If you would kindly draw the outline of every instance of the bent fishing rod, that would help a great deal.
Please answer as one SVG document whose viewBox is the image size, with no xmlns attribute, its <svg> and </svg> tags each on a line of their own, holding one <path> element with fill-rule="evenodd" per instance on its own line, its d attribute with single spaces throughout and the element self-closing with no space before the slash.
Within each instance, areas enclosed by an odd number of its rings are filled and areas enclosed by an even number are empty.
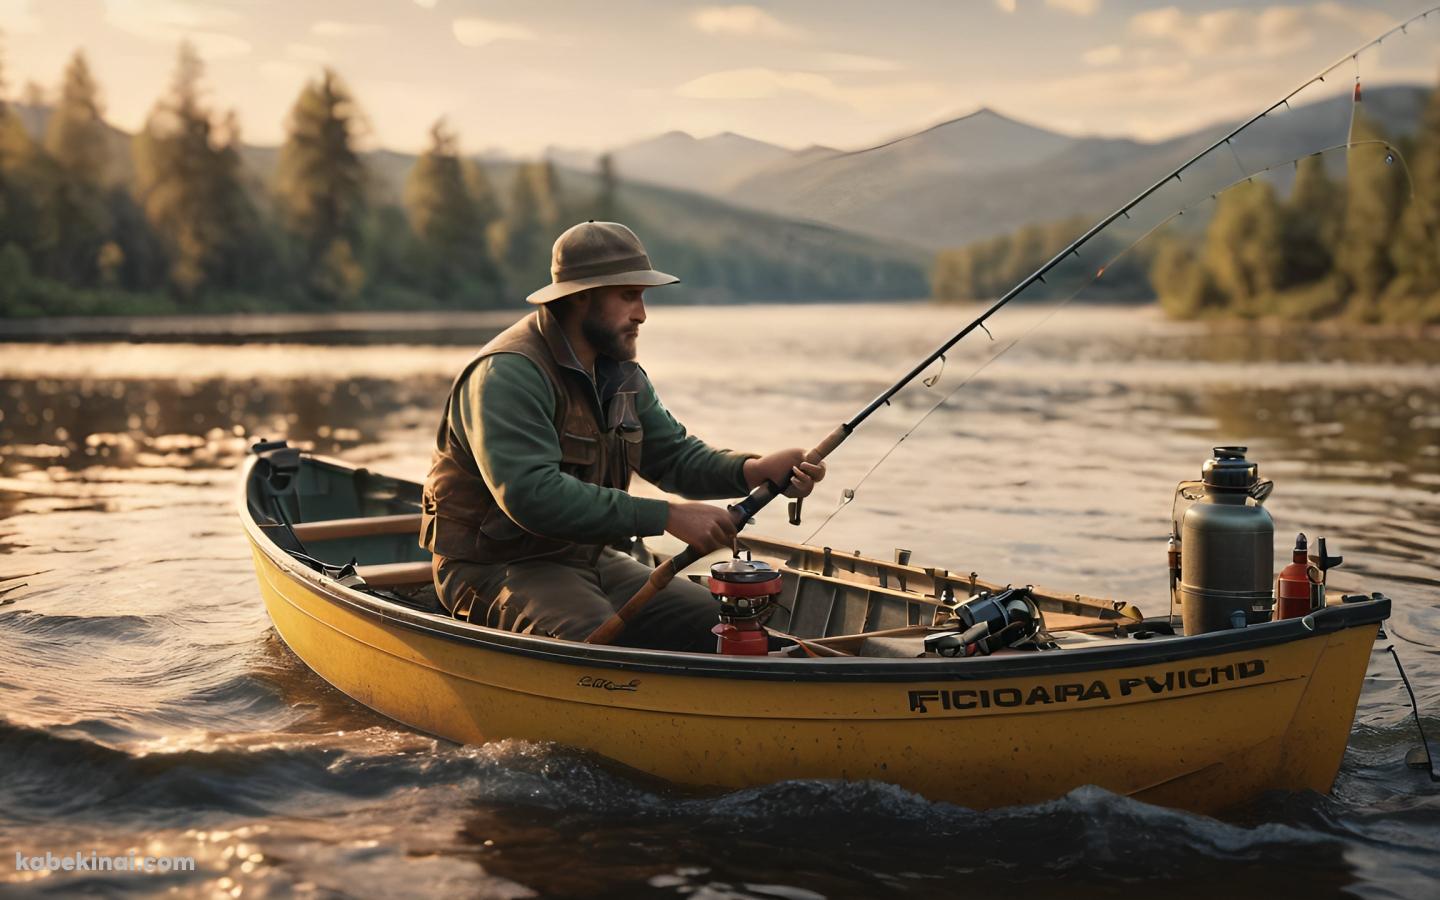
<svg viewBox="0 0 1440 900">
<path fill-rule="evenodd" d="M 992 303 L 987 309 L 928 354 L 901 378 L 840 425 L 804 455 L 804 462 L 819 463 L 836 450 L 861 424 L 954 347 L 1031 286 L 1045 281 L 1045 276 L 1072 255 L 1079 259 L 1079 250 L 1118 219 L 1123 217 L 1172 180 L 1182 181 L 1184 172 L 1273 112 L 1289 106 L 1290 100 L 1349 61 L 1358 61 L 1358 55 L 1398 32 L 1407 34 L 1408 26 L 1440 11 L 1440 6 L 1435 6 L 1414 15 L 1343 56 L 1258 113 L 1248 119 L 1167 174 L 1095 224 L 1030 275 Z M 632 619 L 681 572 L 709 553 L 690 544 L 685 549 L 655 568 L 647 580 L 629 601 L 585 639 L 586 644 L 612 644 Z M 726 507 L 738 532 L 789 486 L 791 479 L 788 475 L 779 483 L 767 481 L 753 489 L 742 501 Z M 1101 265 L 1095 277 L 1105 270 Z"/>
</svg>

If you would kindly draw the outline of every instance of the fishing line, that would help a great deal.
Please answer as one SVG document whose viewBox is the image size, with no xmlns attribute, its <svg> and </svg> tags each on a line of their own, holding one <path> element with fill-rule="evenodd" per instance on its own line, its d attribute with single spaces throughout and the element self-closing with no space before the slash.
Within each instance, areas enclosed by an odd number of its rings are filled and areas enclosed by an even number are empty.
<svg viewBox="0 0 1440 900">
<path fill-rule="evenodd" d="M 1410 199 L 1414 201 L 1414 184 L 1408 166 L 1398 148 L 1383 139 L 1370 139 L 1357 142 L 1349 140 L 1256 170 L 1187 206 L 1174 211 L 1116 252 L 1101 265 L 1094 275 L 1067 297 L 1057 303 L 1037 321 L 976 368 L 920 416 L 864 473 L 853 487 L 843 489 L 839 503 L 803 541 L 808 544 L 849 505 L 868 478 L 913 434 L 937 411 L 988 367 L 1020 342 L 1045 325 L 1073 300 L 1096 283 L 1108 269 L 1137 246 L 1177 219 L 1207 203 L 1218 202 L 1219 197 L 1235 188 L 1287 166 L 1296 165 L 1302 159 L 1343 151 L 1348 155 L 1351 149 L 1358 146 L 1375 146 L 1386 150 L 1386 164 L 1399 160 L 1407 185 Z M 922 382 L 932 388 L 943 372 L 945 356 L 941 354 L 942 369 Z"/>
<path fill-rule="evenodd" d="M 1385 648 L 1392 656 L 1409 698 L 1417 730 L 1425 756 L 1427 773 L 1432 783 L 1440 783 L 1440 777 L 1435 770 L 1433 758 L 1430 752 L 1428 740 L 1423 730 L 1418 703 L 1408 677 L 1403 668 L 1398 653 L 1392 645 Z"/>
</svg>

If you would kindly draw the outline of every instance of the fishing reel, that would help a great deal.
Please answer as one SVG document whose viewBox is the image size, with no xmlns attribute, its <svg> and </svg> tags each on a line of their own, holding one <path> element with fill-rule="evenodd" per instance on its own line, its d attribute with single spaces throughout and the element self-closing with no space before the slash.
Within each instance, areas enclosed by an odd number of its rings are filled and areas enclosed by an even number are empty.
<svg viewBox="0 0 1440 900">
<path fill-rule="evenodd" d="M 1054 644 L 1044 629 L 1043 614 L 1033 597 L 1031 586 L 1018 588 L 1009 587 L 999 592 L 983 591 L 953 609 L 953 619 L 963 630 L 944 632 L 927 636 L 924 643 L 926 651 L 947 657 L 965 657 L 990 654 L 1000 649 L 1032 646 L 1037 649 L 1053 648 Z"/>
<path fill-rule="evenodd" d="M 763 626 L 774 614 L 782 587 L 781 573 L 766 562 L 736 557 L 713 565 L 708 583 L 712 596 L 720 603 L 719 622 L 712 630 L 717 636 L 717 652 L 724 654 L 747 655 L 766 655 L 769 648 L 769 634 Z"/>
</svg>

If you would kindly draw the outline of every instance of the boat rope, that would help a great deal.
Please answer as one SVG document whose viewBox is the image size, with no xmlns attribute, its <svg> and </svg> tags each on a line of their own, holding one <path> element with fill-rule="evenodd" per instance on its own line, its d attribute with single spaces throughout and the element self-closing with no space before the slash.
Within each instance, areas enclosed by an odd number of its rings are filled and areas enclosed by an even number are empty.
<svg viewBox="0 0 1440 900">
<path fill-rule="evenodd" d="M 1387 164 L 1399 161 L 1410 199 L 1414 200 L 1414 182 L 1407 163 L 1398 148 L 1385 140 L 1372 139 L 1333 145 L 1258 169 L 1240 178 L 1192 204 L 1174 211 L 1114 254 L 1099 267 L 1094 276 L 1050 309 L 1046 314 L 967 375 L 947 393 L 932 405 L 867 469 L 853 486 L 842 490 L 840 502 L 803 541 L 808 544 L 853 501 L 859 489 L 882 464 L 936 412 L 988 367 L 1021 341 L 1045 325 L 1059 312 L 1086 290 L 1123 256 L 1182 216 L 1218 199 L 1227 192 L 1272 172 L 1298 164 L 1300 160 L 1340 152 L 1348 153 L 1355 147 L 1372 146 L 1385 151 Z M 945 356 L 941 355 L 942 367 L 940 371 L 922 381 L 926 387 L 934 387 L 943 372 Z"/>
<path fill-rule="evenodd" d="M 1440 774 L 1436 773 L 1433 758 L 1429 748 L 1429 743 L 1424 732 L 1415 694 L 1401 663 L 1400 657 L 1394 646 L 1390 645 L 1386 648 L 1393 658 L 1404 686 L 1408 694 L 1413 715 L 1417 730 L 1425 756 L 1427 773 L 1432 783 L 1440 783 Z"/>
</svg>

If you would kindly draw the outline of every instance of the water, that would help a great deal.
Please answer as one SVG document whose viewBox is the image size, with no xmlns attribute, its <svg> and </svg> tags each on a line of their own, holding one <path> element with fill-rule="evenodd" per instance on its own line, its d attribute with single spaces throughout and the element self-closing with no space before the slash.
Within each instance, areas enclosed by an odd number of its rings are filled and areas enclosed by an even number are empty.
<svg viewBox="0 0 1440 900">
<path fill-rule="evenodd" d="M 334 692 L 291 656 L 267 623 L 234 509 L 235 467 L 252 437 L 285 437 L 390 473 L 421 479 L 445 387 L 470 351 L 458 346 L 8 345 L 0 350 L 0 756 L 0 894 L 393 897 L 421 895 L 783 897 L 1203 894 L 1422 897 L 1440 892 L 1440 791 L 1402 759 L 1419 741 L 1386 644 L 1403 656 L 1433 736 L 1440 727 L 1440 343 L 1434 335 L 1229 332 L 1163 322 L 1147 310 L 1069 309 L 978 376 L 861 483 L 865 471 L 919 415 L 969 371 L 964 355 L 953 356 L 936 388 L 908 391 L 842 447 L 797 530 L 778 508 L 764 512 L 757 532 L 804 539 L 838 506 L 841 488 L 860 486 L 855 499 L 814 538 L 840 550 L 910 548 L 917 562 L 1133 601 L 1150 614 L 1165 609 L 1164 541 L 1171 493 L 1219 444 L 1244 443 L 1277 487 L 1271 500 L 1281 553 L 1301 529 L 1346 557 L 1331 579 L 1340 590 L 1384 591 L 1396 600 L 1387 640 L 1377 642 L 1344 763 L 1332 795 L 1271 796 L 1219 819 L 1163 810 L 1085 787 L 1051 803 L 979 813 L 879 785 L 794 782 L 717 796 L 681 792 L 564 748 L 518 742 L 459 748 L 397 727 Z M 749 449 L 812 444 L 868 400 L 969 314 L 929 307 L 652 308 L 640 356 L 676 416 L 715 444 Z M 165 874 L 11 872 L 9 851 L 195 856 L 197 872 Z"/>
</svg>

